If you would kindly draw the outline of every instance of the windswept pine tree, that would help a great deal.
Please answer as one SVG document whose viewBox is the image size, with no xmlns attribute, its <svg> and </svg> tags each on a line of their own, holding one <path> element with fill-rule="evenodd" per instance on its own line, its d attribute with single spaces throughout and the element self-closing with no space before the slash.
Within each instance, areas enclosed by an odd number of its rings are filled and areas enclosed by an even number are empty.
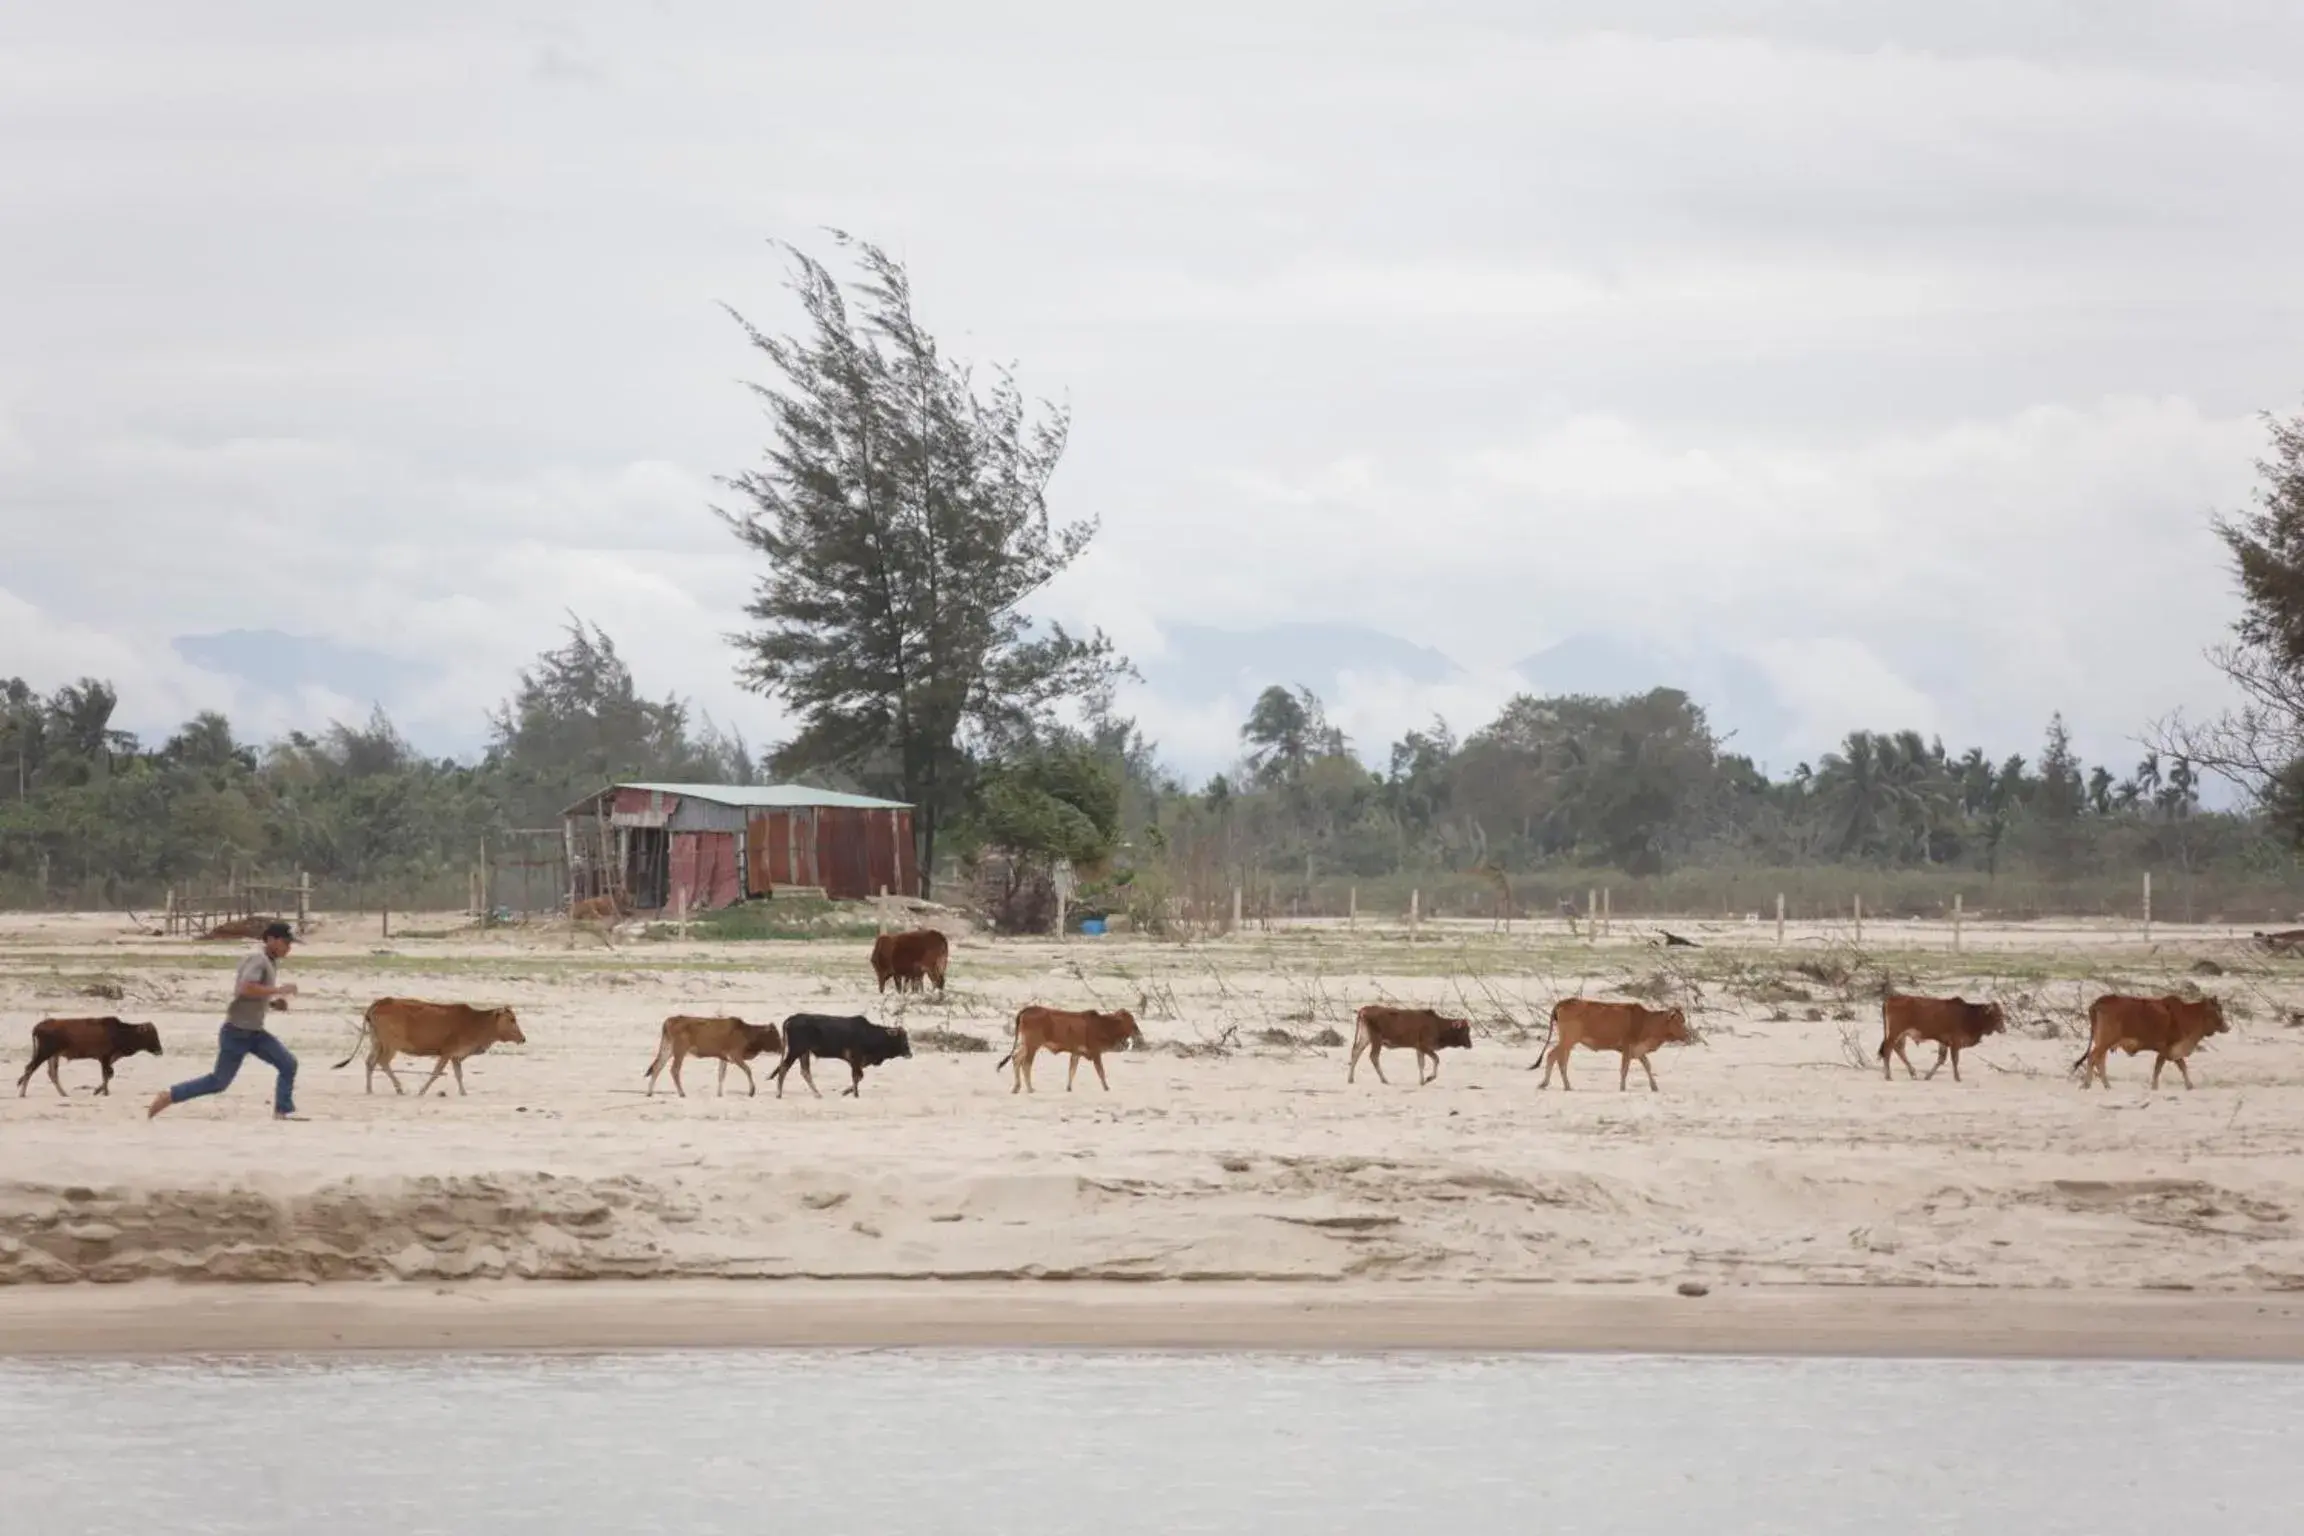
<svg viewBox="0 0 2304 1536">
<path fill-rule="evenodd" d="M 791 280 L 805 323 L 797 336 L 773 335 L 735 316 L 776 377 L 753 387 L 769 417 L 771 440 L 762 465 L 725 481 L 744 501 L 722 517 L 767 564 L 747 610 L 754 626 L 736 638 L 744 681 L 795 710 L 802 728 L 774 759 L 779 775 L 827 771 L 913 804 L 924 888 L 932 876 L 939 832 L 968 807 L 975 778 L 988 763 L 1039 738 L 1067 705 L 1092 715 L 1127 666 L 1100 631 L 1081 636 L 1030 621 L 1023 606 L 1080 555 L 1097 531 L 1093 518 L 1060 522 L 1051 515 L 1047 489 L 1067 443 L 1068 417 L 1059 409 L 1031 406 L 1005 369 L 981 386 L 968 368 L 945 357 L 916 316 L 908 273 L 877 247 L 834 235 L 862 271 L 849 292 L 815 259 L 790 246 Z"/>
</svg>

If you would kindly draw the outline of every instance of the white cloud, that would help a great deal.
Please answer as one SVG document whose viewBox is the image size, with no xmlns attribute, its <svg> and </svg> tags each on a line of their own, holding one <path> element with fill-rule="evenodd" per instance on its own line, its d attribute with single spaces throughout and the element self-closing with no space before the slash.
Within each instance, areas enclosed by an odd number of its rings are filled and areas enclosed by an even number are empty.
<svg viewBox="0 0 2304 1536">
<path fill-rule="evenodd" d="M 1933 736 L 1943 730 L 1943 713 L 1938 703 L 1897 673 L 1862 643 L 1842 636 L 1763 640 L 1752 647 L 1750 655 L 1766 672 L 1798 720 L 1788 743 L 1808 758 L 1836 748 L 1857 720 Z"/>
<path fill-rule="evenodd" d="M 699 5 L 519 18 L 429 2 L 356 12 L 238 0 L 189 23 L 175 5 L 35 9 L 0 48 L 0 133 L 42 149 L 0 167 L 0 511 L 13 613 L 0 668 L 116 672 L 139 719 L 167 720 L 228 688 L 170 658 L 171 635 L 262 626 L 360 644 L 429 669 L 392 707 L 412 734 L 464 741 L 571 607 L 610 628 L 653 693 L 675 689 L 760 738 L 780 717 L 736 686 L 726 644 L 758 565 L 709 515 L 719 476 L 759 462 L 765 426 L 741 382 L 763 372 L 716 303 L 789 324 L 768 239 L 850 226 L 912 261 L 924 316 L 954 353 L 1005 361 L 1077 411 L 1056 510 L 1102 515 L 1100 543 L 1038 606 L 1156 658 L 1165 626 L 1347 619 L 1447 650 L 1475 679 L 1436 688 L 1355 676 L 1329 704 L 1370 745 L 1442 711 L 1475 725 L 1515 659 L 1560 636 L 1595 631 L 1766 659 L 1815 740 L 1926 719 L 2001 750 L 2029 749 L 2055 707 L 2097 753 L 2171 706 L 2219 696 L 2199 653 L 2227 623 L 2231 598 L 2203 514 L 2243 503 L 2261 406 L 2293 408 L 2304 325 L 2286 255 L 2304 232 L 2304 115 L 2296 18 L 2108 4 L 2073 18 L 1993 5 L 1487 5 L 1172 6 L 1159 33 L 1013 3 L 861 33 L 839 7 Z M 1146 724 L 1184 756 L 1229 755 L 1247 699 L 1146 701 Z"/>
</svg>

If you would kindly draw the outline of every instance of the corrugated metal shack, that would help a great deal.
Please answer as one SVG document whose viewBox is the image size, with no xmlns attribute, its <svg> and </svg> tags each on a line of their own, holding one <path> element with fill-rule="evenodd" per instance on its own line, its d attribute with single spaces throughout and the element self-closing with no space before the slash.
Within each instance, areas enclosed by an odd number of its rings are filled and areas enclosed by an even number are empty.
<svg viewBox="0 0 2304 1536">
<path fill-rule="evenodd" d="M 909 804 L 795 785 L 741 786 L 621 782 L 579 802 L 564 813 L 572 901 L 613 893 L 634 911 L 707 910 L 791 888 L 816 889 L 835 899 L 863 899 L 882 891 L 916 897 L 919 884 Z"/>
</svg>

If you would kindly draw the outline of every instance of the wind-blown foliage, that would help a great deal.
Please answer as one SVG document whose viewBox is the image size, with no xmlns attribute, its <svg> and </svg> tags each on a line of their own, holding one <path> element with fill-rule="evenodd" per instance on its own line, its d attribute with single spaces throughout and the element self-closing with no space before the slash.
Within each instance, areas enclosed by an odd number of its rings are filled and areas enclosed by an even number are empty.
<svg viewBox="0 0 2304 1536">
<path fill-rule="evenodd" d="M 862 265 L 855 308 L 823 265 L 791 246 L 792 282 L 807 325 L 802 336 L 774 336 L 737 318 L 778 379 L 756 387 L 774 437 L 763 466 L 726 481 L 748 505 L 723 517 L 768 566 L 747 609 L 755 627 L 736 638 L 746 682 L 792 706 L 803 727 L 776 757 L 778 772 L 831 771 L 914 804 L 922 871 L 933 871 L 939 829 L 966 806 L 979 765 L 1033 736 L 1051 711 L 1069 702 L 1095 709 L 1124 665 L 1100 631 L 1083 637 L 1028 622 L 1021 605 L 1076 559 L 1096 532 L 1093 519 L 1057 524 L 1046 491 L 1065 446 L 1069 419 L 1058 409 L 1035 414 L 1004 370 L 981 390 L 969 370 L 946 359 L 916 318 L 906 270 L 876 247 L 840 238 Z"/>
<path fill-rule="evenodd" d="M 2304 774 L 2304 662 L 2304 412 L 2285 421 L 2268 414 L 2263 418 L 2272 442 L 2270 456 L 2259 461 L 2255 511 L 2215 519 L 2214 528 L 2229 552 L 2241 592 L 2242 610 L 2230 642 L 2211 651 L 2210 659 L 2239 690 L 2241 705 L 2208 721 L 2190 722 L 2178 714 L 2154 732 L 2160 748 L 2230 780 L 2277 817 L 2290 841 L 2304 845 L 2304 799 L 2293 790 Z"/>
<path fill-rule="evenodd" d="M 235 871 L 283 876 L 300 868 L 326 884 L 407 892 L 431 882 L 456 891 L 482 837 L 556 825 L 560 808 L 611 779 L 629 777 L 751 783 L 755 770 L 741 737 L 724 737 L 706 721 L 691 729 L 684 703 L 641 699 L 611 640 L 597 629 L 574 621 L 561 645 L 540 655 L 491 717 L 492 747 L 476 764 L 430 759 L 413 749 L 379 710 L 363 726 L 336 724 L 316 735 L 297 732 L 261 750 L 239 740 L 224 715 L 202 712 L 159 747 L 148 750 L 110 725 L 115 696 L 106 684 L 85 680 L 42 697 L 19 679 L 0 679 L 0 898 L 151 902 L 165 887 L 219 884 Z"/>
</svg>

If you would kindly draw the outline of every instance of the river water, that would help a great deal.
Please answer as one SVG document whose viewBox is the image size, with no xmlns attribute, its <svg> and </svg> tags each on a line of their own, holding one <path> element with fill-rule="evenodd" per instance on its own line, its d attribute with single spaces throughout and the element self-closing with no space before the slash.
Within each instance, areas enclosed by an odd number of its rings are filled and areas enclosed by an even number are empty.
<svg viewBox="0 0 2304 1536">
<path fill-rule="evenodd" d="M 571 1536 L 575 1533 L 1014 1533 L 1236 1532 L 1267 1536 L 1644 1532 L 1739 1536 L 1969 1532 L 2030 1536 L 2304 1532 L 2304 1369 L 2287 1366 L 1554 1356 L 1299 1356 L 907 1351 L 0 1363 L 0 1530 L 11 1536 L 384 1536 Z"/>
</svg>

